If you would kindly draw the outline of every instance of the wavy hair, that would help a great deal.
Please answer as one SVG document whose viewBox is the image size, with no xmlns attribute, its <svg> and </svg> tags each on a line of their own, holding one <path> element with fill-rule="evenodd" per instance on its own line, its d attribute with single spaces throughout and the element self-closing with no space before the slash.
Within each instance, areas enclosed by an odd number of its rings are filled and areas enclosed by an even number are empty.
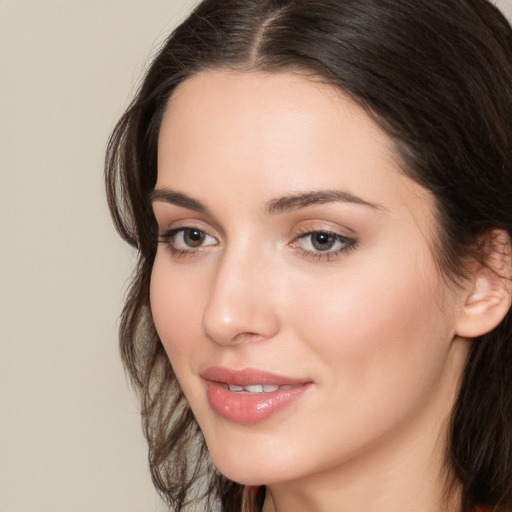
<svg viewBox="0 0 512 512">
<path fill-rule="evenodd" d="M 152 62 L 135 98 L 111 134 L 106 157 L 106 182 L 109 206 L 117 229 L 123 239 L 137 250 L 138 260 L 121 317 L 120 342 L 122 358 L 141 399 L 143 428 L 149 444 L 149 462 L 154 483 L 171 508 L 178 511 L 200 496 L 207 510 L 220 504 L 224 512 L 240 512 L 244 499 L 260 510 L 265 491 L 247 490 L 219 474 L 209 459 L 202 435 L 183 395 L 153 324 L 149 302 L 150 277 L 156 250 L 154 240 L 155 222 L 148 199 L 157 179 L 157 141 L 162 117 L 175 88 L 189 77 L 206 69 L 223 68 L 277 72 L 293 70 L 310 74 L 344 91 L 370 114 L 394 142 L 405 174 L 433 193 L 436 202 L 438 229 L 435 257 L 443 274 L 456 282 L 463 274 L 465 257 L 478 257 L 477 241 L 496 227 L 512 234 L 512 30 L 502 14 L 486 0 L 205 0 L 173 31 Z M 454 408 L 446 461 L 462 491 L 461 511 L 471 510 L 478 504 L 490 505 L 496 510 L 512 510 L 512 323 L 510 310 L 503 322 L 492 332 L 473 341 L 458 398 Z"/>
</svg>

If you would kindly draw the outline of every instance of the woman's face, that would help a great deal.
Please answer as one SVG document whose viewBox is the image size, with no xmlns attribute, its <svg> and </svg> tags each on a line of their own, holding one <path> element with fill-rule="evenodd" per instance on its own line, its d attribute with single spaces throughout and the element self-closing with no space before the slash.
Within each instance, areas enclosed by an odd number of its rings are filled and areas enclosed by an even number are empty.
<svg viewBox="0 0 512 512">
<path fill-rule="evenodd" d="M 440 278 L 430 247 L 436 231 L 431 195 L 400 172 L 390 140 L 364 111 L 334 87 L 294 74 L 240 73 L 220 70 L 200 73 L 182 84 L 171 100 L 164 117 L 159 140 L 158 179 L 152 200 L 161 235 L 151 281 L 151 305 L 156 327 L 183 390 L 201 428 L 215 464 L 229 478 L 247 484 L 273 484 L 341 471 L 353 464 L 373 465 L 389 450 L 407 459 L 422 450 L 431 451 L 451 408 L 465 354 L 456 336 L 457 320 L 464 302 L 463 291 L 454 291 Z"/>
</svg>

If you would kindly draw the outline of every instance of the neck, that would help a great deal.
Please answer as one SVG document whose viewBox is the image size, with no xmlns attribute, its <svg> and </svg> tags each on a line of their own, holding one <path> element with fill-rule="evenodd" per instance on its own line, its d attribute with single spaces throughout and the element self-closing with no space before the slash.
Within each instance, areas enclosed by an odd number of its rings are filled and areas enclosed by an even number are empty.
<svg viewBox="0 0 512 512">
<path fill-rule="evenodd" d="M 441 384 L 426 407 L 402 426 L 366 449 L 364 453 L 359 453 L 335 467 L 296 481 L 279 483 L 267 487 L 267 495 L 263 512 L 285 512 L 291 510 L 298 512 L 390 512 L 402 511 L 421 512 L 460 512 L 460 493 L 447 491 L 451 476 L 446 459 L 446 448 L 448 440 L 451 413 L 458 393 L 460 377 L 467 358 L 467 343 L 462 340 L 455 340 Z"/>
</svg>

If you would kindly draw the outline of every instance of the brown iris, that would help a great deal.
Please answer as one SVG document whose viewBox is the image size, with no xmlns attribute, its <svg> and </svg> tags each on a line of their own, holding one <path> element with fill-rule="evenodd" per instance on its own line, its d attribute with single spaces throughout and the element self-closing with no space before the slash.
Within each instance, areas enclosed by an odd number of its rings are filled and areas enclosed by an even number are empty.
<svg viewBox="0 0 512 512">
<path fill-rule="evenodd" d="M 320 233 L 315 233 L 311 235 L 311 243 L 314 248 L 319 251 L 326 251 L 331 249 L 336 241 L 334 236 L 328 233 L 318 232 Z"/>
<path fill-rule="evenodd" d="M 203 231 L 196 229 L 189 228 L 184 230 L 183 235 L 183 239 L 186 245 L 192 248 L 200 247 L 203 243 L 206 235 Z"/>
</svg>

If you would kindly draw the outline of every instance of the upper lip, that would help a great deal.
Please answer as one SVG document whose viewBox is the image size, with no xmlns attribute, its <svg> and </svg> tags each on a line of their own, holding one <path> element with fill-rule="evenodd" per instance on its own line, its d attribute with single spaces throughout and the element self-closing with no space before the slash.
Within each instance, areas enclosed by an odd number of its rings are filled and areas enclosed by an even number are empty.
<svg viewBox="0 0 512 512">
<path fill-rule="evenodd" d="M 257 384 L 283 386 L 290 385 L 290 386 L 308 383 L 308 380 L 294 378 L 283 376 L 252 368 L 237 369 L 224 367 L 209 367 L 201 373 L 201 377 L 206 380 L 214 382 L 218 382 L 230 385 L 240 386 L 257 385 Z"/>
</svg>

